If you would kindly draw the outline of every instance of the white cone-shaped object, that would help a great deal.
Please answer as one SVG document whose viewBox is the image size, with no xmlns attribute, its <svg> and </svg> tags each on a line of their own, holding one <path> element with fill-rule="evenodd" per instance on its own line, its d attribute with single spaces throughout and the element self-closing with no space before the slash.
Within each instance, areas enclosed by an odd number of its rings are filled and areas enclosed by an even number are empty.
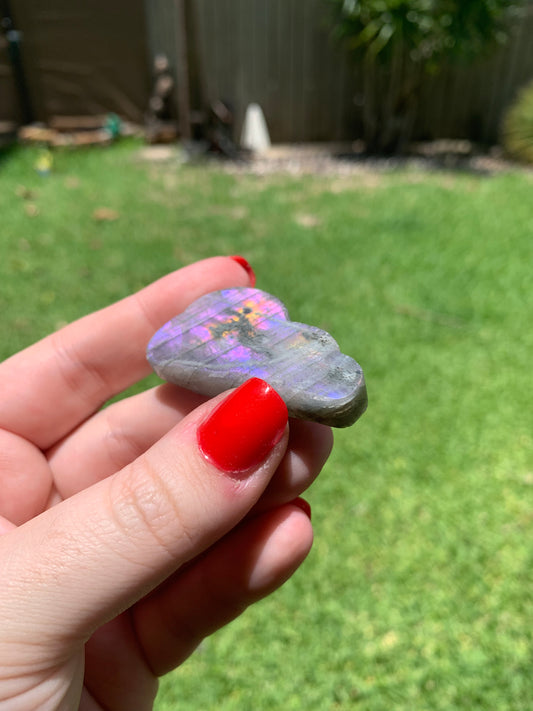
<svg viewBox="0 0 533 711">
<path fill-rule="evenodd" d="M 261 107 L 255 103 L 251 103 L 247 108 L 243 125 L 241 137 L 241 145 L 243 148 L 257 152 L 262 152 L 268 149 L 271 145 L 267 124 Z"/>
</svg>

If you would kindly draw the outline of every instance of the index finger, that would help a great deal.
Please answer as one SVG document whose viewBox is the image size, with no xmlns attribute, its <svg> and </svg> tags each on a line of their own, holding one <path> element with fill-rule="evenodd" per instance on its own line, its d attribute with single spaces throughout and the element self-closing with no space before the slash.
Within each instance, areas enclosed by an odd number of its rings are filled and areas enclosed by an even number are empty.
<svg viewBox="0 0 533 711">
<path fill-rule="evenodd" d="M 138 292 L 112 305 L 74 322 L 0 364 L 0 379 L 2 395 L 0 399 L 0 426 L 30 440 L 42 449 L 47 449 L 93 413 L 108 399 L 147 375 L 151 371 L 145 357 L 145 348 L 154 331 L 205 293 L 228 287 L 250 285 L 250 275 L 241 263 L 229 257 L 214 257 L 183 268 L 162 278 Z"/>
</svg>

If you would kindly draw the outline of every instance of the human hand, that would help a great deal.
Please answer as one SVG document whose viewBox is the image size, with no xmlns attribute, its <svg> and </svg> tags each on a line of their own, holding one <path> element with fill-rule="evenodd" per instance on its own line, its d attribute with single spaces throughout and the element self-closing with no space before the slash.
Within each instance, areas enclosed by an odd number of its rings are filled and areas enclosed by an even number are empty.
<svg viewBox="0 0 533 711">
<path fill-rule="evenodd" d="M 203 638 L 241 613 L 245 607 L 280 586 L 303 561 L 312 543 L 312 531 L 305 505 L 297 498 L 319 472 L 331 449 L 331 430 L 313 423 L 286 420 L 286 409 L 276 394 L 259 380 L 210 401 L 168 383 L 100 409 L 103 403 L 149 373 L 144 347 L 155 330 L 202 294 L 222 288 L 249 285 L 249 274 L 231 258 L 209 259 L 173 273 L 126 299 L 70 325 L 0 364 L 0 569 L 3 573 L 0 600 L 0 711 L 124 711 L 152 709 L 158 677 L 180 664 Z M 228 433 L 220 437 L 221 420 Z"/>
</svg>

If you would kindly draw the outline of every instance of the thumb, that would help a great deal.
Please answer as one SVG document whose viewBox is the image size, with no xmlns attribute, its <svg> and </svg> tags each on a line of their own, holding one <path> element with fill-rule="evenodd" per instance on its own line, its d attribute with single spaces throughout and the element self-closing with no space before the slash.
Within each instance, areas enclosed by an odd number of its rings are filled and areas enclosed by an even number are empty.
<svg viewBox="0 0 533 711">
<path fill-rule="evenodd" d="M 33 644 L 36 638 L 52 643 L 77 642 L 88 637 L 94 629 L 134 603 L 155 587 L 185 562 L 201 553 L 239 522 L 258 499 L 278 465 L 287 445 L 287 408 L 278 395 L 264 380 L 252 379 L 230 394 L 210 401 L 192 413 L 142 456 L 116 474 L 83 491 L 0 538 L 0 565 L 3 581 L 3 593 L 0 600 L 0 618 L 5 639 Z"/>
</svg>

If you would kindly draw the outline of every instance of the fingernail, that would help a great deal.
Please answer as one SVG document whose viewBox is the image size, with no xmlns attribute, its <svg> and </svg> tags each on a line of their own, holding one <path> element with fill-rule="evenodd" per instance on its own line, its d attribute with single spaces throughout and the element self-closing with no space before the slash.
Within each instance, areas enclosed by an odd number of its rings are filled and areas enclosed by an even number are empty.
<svg viewBox="0 0 533 711">
<path fill-rule="evenodd" d="M 287 408 L 283 400 L 269 384 L 257 378 L 251 378 L 225 399 L 198 429 L 197 437 L 200 449 L 206 458 L 219 469 L 225 472 L 238 474 L 259 466 L 282 437 L 288 420 Z"/>
<path fill-rule="evenodd" d="M 229 257 L 237 262 L 241 266 L 245 269 L 248 274 L 250 281 L 250 286 L 254 287 L 256 283 L 256 277 L 254 272 L 251 266 L 246 259 L 241 256 L 237 255 L 233 255 Z"/>
<path fill-rule="evenodd" d="M 300 508 L 308 517 L 310 519 L 312 518 L 311 507 L 309 503 L 305 499 L 298 497 L 290 502 L 291 504 Z"/>
</svg>

